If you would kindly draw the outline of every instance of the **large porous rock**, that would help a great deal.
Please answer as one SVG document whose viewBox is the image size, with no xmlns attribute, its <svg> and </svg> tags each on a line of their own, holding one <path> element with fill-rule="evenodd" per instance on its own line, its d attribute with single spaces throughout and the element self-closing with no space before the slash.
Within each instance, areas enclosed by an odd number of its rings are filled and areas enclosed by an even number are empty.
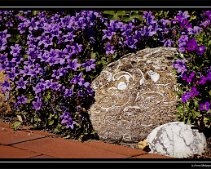
<svg viewBox="0 0 211 169">
<path fill-rule="evenodd" d="M 176 89 L 176 79 L 172 71 L 172 66 L 173 58 L 176 53 L 176 48 L 170 48 L 160 47 L 158 48 L 148 48 L 140 51 L 134 54 L 128 54 L 120 59 L 107 65 L 96 79 L 93 81 L 92 86 L 95 91 L 95 102 L 90 109 L 90 117 L 93 127 L 97 131 L 100 138 L 106 140 L 124 142 L 137 142 L 144 139 L 151 131 L 153 129 L 159 125 L 176 120 L 175 114 L 176 108 L 177 97 L 175 93 Z"/>
<path fill-rule="evenodd" d="M 205 136 L 196 129 L 192 129 L 191 125 L 184 124 L 183 122 L 172 122 L 160 126 L 156 128 L 148 135 L 147 140 L 150 149 L 151 149 L 150 153 L 156 153 L 173 157 L 180 158 L 185 158 L 192 157 L 195 155 L 202 155 L 205 151 L 207 145 Z"/>
</svg>

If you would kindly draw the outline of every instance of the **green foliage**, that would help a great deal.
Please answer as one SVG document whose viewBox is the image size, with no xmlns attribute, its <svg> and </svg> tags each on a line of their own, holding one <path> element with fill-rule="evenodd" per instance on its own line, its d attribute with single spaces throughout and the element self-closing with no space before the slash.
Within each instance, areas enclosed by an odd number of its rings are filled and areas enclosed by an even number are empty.
<svg viewBox="0 0 211 169">
<path fill-rule="evenodd" d="M 15 130 L 18 130 L 22 124 L 22 122 L 20 121 L 14 121 L 16 122 L 12 123 L 11 128 Z"/>
<path fill-rule="evenodd" d="M 118 20 L 126 22 L 132 21 L 133 19 L 137 19 L 141 21 L 142 19 L 142 11 L 140 10 L 106 10 L 101 13 L 103 13 L 105 17 L 107 17 L 112 20 Z"/>
</svg>

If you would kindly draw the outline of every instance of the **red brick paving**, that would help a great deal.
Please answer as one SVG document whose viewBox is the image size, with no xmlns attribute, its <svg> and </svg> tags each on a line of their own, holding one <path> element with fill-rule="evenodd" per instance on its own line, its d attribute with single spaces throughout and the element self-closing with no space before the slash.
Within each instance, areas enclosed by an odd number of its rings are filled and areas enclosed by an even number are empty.
<svg viewBox="0 0 211 169">
<path fill-rule="evenodd" d="M 46 155 L 37 155 L 39 156 L 34 156 L 30 158 L 42 158 L 40 159 L 45 158 L 45 159 L 48 158 L 57 158 L 55 157 L 54 157 Z"/>
<path fill-rule="evenodd" d="M 106 151 L 102 149 L 99 149 L 87 146 L 82 143 L 78 141 L 74 141 L 66 140 L 62 138 L 42 138 L 44 139 L 35 140 L 14 145 L 15 147 L 22 148 L 29 150 L 30 150 L 51 156 L 55 156 L 59 158 L 126 158 L 128 157 L 117 153 Z"/>
<path fill-rule="evenodd" d="M 9 146 L 4 146 L 0 145 L 0 158 L 29 158 L 34 156 L 39 155 L 39 153 L 31 152 L 27 150 L 24 150 L 16 148 Z"/>
<path fill-rule="evenodd" d="M 30 132 L 18 131 L 13 131 L 12 129 L 8 129 L 6 128 L 5 130 L 1 130 L 0 133 L 0 145 L 9 145 L 25 141 L 27 141 L 39 138 L 45 137 L 46 136 L 35 134 Z"/>
<path fill-rule="evenodd" d="M 132 158 L 139 158 L 144 159 L 142 158 L 147 159 L 145 158 L 154 159 L 169 159 L 173 157 L 170 157 L 157 154 L 148 154 L 150 153 L 146 154 L 134 157 Z"/>
<path fill-rule="evenodd" d="M 146 152 L 141 150 L 129 148 L 125 146 L 116 145 L 102 142 L 103 141 L 91 141 L 84 143 L 87 144 L 89 146 L 97 148 L 106 150 L 112 152 L 114 152 L 125 155 L 130 157 L 140 155 L 146 154 Z"/>
<path fill-rule="evenodd" d="M 81 142 L 73 140 L 67 140 L 63 138 L 57 138 L 51 137 L 54 135 L 44 131 L 30 130 L 30 127 L 24 127 L 17 131 L 13 131 L 8 123 L 0 122 L 0 158 L 44 158 L 42 159 L 51 158 L 87 158 L 85 159 L 94 158 L 98 159 L 101 158 L 115 158 L 124 159 L 129 158 L 148 159 L 146 158 L 154 159 L 160 158 L 164 159 L 169 157 L 159 155 L 155 154 L 150 154 L 141 150 L 137 149 L 130 148 L 125 146 L 116 145 L 102 142 L 103 141 L 93 141 Z"/>
</svg>

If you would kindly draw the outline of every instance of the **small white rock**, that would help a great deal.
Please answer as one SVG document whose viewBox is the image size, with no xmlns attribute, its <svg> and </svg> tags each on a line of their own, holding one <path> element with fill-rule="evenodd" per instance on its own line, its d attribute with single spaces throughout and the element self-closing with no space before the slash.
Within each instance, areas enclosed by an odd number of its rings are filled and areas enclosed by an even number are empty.
<svg viewBox="0 0 211 169">
<path fill-rule="evenodd" d="M 205 151 L 207 144 L 206 139 L 203 133 L 200 133 L 198 130 L 190 128 L 193 126 L 185 124 L 182 122 L 172 122 L 160 126 L 156 128 L 149 134 L 147 138 L 147 142 L 149 143 L 149 148 L 151 149 L 150 153 L 156 153 L 173 157 L 180 158 L 186 158 L 194 156 L 196 154 L 200 155 Z"/>
</svg>

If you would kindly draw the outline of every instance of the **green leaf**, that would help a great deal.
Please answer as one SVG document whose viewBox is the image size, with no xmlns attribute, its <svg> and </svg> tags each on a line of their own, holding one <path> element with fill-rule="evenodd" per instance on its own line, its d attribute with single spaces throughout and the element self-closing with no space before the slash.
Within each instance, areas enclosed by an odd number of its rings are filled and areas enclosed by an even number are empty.
<svg viewBox="0 0 211 169">
<path fill-rule="evenodd" d="M 48 123 L 49 125 L 53 125 L 54 124 L 54 120 L 52 119 L 53 120 L 49 120 Z"/>
<path fill-rule="evenodd" d="M 91 54 L 91 58 L 96 59 L 96 53 L 92 52 Z"/>
<path fill-rule="evenodd" d="M 209 94 L 211 97 L 211 91 L 210 89 Z"/>
<path fill-rule="evenodd" d="M 70 134 L 69 134 L 66 136 L 62 138 L 68 139 L 71 138 Z"/>
<path fill-rule="evenodd" d="M 40 11 L 34 10 L 33 13 L 33 15 L 37 15 L 39 12 Z"/>
<path fill-rule="evenodd" d="M 112 15 L 116 14 L 115 13 L 115 12 L 110 10 L 108 11 L 103 11 L 103 14 Z"/>
<path fill-rule="evenodd" d="M 21 127 L 22 122 L 18 121 L 15 122 L 10 126 L 15 130 L 19 129 L 20 125 Z"/>
</svg>

